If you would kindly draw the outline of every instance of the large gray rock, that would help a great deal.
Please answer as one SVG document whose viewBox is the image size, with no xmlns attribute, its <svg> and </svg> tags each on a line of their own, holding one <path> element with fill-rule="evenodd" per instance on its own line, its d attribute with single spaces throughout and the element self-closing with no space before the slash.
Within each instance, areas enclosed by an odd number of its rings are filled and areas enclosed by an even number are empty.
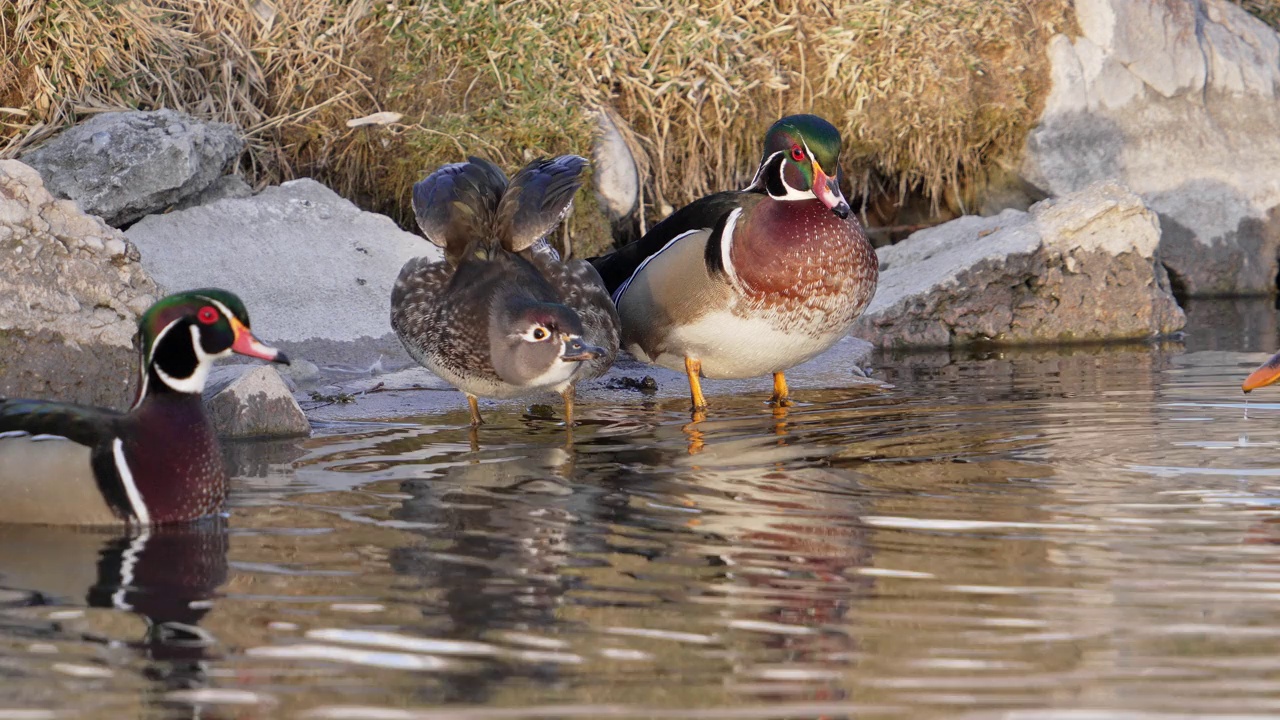
<svg viewBox="0 0 1280 720">
<path fill-rule="evenodd" d="M 0 159 L 0 330 L 48 330 L 58 333 L 69 342 L 129 346 L 136 328 L 137 316 L 157 299 L 157 287 L 139 265 L 139 252 L 121 232 L 80 211 L 73 202 L 55 199 L 47 190 L 36 170 L 18 161 Z"/>
<path fill-rule="evenodd" d="M 1063 198 L 1039 202 L 1027 212 L 1007 210 L 995 217 L 968 216 L 916 233 L 897 245 L 877 250 L 881 264 L 879 285 L 874 300 L 851 332 L 882 347 L 943 347 L 986 341 L 1005 344 L 1066 342 L 1144 338 L 1176 332 L 1186 320 L 1170 292 L 1168 280 L 1154 255 L 1161 236 L 1157 218 L 1136 195 L 1115 183 L 1102 183 Z"/>
<path fill-rule="evenodd" d="M 189 196 L 180 201 L 173 206 L 173 210 L 182 210 L 211 203 L 223 199 L 238 199 L 250 197 L 254 194 L 253 189 L 243 178 L 237 175 L 225 175 L 218 178 L 209 186 L 197 194 Z"/>
<path fill-rule="evenodd" d="M 134 374 L 132 341 L 138 316 L 158 298 L 157 287 L 140 265 L 138 251 L 121 232 L 80 211 L 72 201 L 55 199 L 45 188 L 38 172 L 17 160 L 0 160 L 0 395 L 51 398 L 119 407 L 127 402 Z"/>
<path fill-rule="evenodd" d="M 150 213 L 158 212 L 211 186 L 245 145 L 237 128 L 229 124 L 203 121 L 166 109 L 148 112 L 140 111 L 103 113 L 65 131 L 22 156 L 23 161 L 39 170 L 51 192 L 78 202 L 84 211 L 104 218 L 111 226 L 120 227 Z"/>
<path fill-rule="evenodd" d="M 239 438 L 291 437 L 309 435 L 310 424 L 276 368 L 268 365 L 231 365 L 218 367 L 212 370 L 203 395 L 205 406 L 217 433 L 220 437 Z"/>
<path fill-rule="evenodd" d="M 441 258 L 440 250 L 420 237 L 400 230 L 389 217 L 363 211 L 314 180 L 302 179 L 271 187 L 250 198 L 225 199 L 190 209 L 145 217 L 125 233 L 141 249 L 143 265 L 163 288 L 174 290 L 213 285 L 236 292 L 246 304 L 255 334 L 266 342 L 282 346 L 289 354 L 324 365 L 341 364 L 367 367 L 386 357 L 391 363 L 411 363 L 389 325 L 389 304 L 392 286 L 404 262 L 418 255 Z"/>
<path fill-rule="evenodd" d="M 1227 0 L 1076 0 L 1075 6 L 1081 37 L 1055 36 L 1049 44 L 1053 85 L 1038 126 L 1029 135 L 1021 176 L 1041 191 L 1058 197 L 1100 180 L 1117 179 L 1141 195 L 1159 217 L 1163 229 L 1159 257 L 1189 295 L 1275 293 L 1280 240 L 1280 60 L 1280 39 L 1269 27 Z"/>
</svg>

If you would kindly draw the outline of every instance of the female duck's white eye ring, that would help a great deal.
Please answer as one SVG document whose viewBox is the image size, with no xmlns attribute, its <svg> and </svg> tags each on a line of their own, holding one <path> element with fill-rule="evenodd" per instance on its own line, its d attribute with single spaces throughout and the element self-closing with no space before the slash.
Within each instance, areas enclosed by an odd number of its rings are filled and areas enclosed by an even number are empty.
<svg viewBox="0 0 1280 720">
<path fill-rule="evenodd" d="M 551 335 L 544 327 L 536 327 L 532 330 L 531 335 L 532 339 L 536 341 L 541 341 L 546 339 Z"/>
</svg>

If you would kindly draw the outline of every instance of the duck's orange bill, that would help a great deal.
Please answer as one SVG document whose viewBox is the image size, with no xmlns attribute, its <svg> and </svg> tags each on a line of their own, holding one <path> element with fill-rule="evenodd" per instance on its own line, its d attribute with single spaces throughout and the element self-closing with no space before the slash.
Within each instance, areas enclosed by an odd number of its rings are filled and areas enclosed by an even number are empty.
<svg viewBox="0 0 1280 720">
<path fill-rule="evenodd" d="M 245 325 L 239 322 L 235 317 L 230 318 L 234 336 L 234 340 L 231 348 L 233 352 L 247 356 L 285 364 L 291 364 L 284 353 L 275 348 L 267 346 L 256 339 Z"/>
<path fill-rule="evenodd" d="M 1247 393 L 1255 389 L 1270 385 L 1280 380 L 1280 353 L 1277 353 L 1249 375 L 1242 384 L 1242 391 Z"/>
</svg>

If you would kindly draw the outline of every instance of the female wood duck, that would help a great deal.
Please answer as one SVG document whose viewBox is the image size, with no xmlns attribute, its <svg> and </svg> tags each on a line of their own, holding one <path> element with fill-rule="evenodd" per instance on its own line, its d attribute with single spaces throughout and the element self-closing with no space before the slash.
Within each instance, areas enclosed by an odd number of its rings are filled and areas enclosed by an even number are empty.
<svg viewBox="0 0 1280 720">
<path fill-rule="evenodd" d="M 830 123 L 814 115 L 793 115 L 777 121 L 765 134 L 763 156 L 752 183 L 744 190 L 717 193 L 692 202 L 660 223 L 638 242 L 594 261 L 617 305 L 622 322 L 622 345 L 639 360 L 687 372 L 695 411 L 706 407 L 699 378 L 741 378 L 773 373 L 773 403 L 790 405 L 784 371 L 821 353 L 845 335 L 873 296 L 878 278 L 878 259 L 839 188 L 840 135 Z"/>
<path fill-rule="evenodd" d="M 1277 353 L 1256 369 L 1246 378 L 1242 385 L 1243 392 L 1248 393 L 1255 389 L 1270 385 L 1280 380 L 1280 353 Z"/>
<path fill-rule="evenodd" d="M 95 525 L 151 525 L 189 521 L 220 512 L 225 498 L 227 479 L 217 439 L 200 397 L 213 362 L 234 353 L 287 364 L 286 355 L 257 341 L 250 332 L 248 314 L 239 298 L 221 289 L 200 289 L 164 297 L 141 316 L 135 341 L 140 353 L 138 396 L 127 413 L 41 400 L 0 399 L 0 523 Z"/>
<path fill-rule="evenodd" d="M 418 224 L 428 240 L 445 249 L 445 260 L 413 259 L 402 268 L 391 297 L 391 324 L 412 357 L 467 395 L 473 427 L 482 423 L 476 397 L 508 398 L 554 389 L 564 397 L 566 424 L 573 425 L 574 383 L 604 374 L 617 354 L 619 333 L 619 317 L 596 270 L 586 261 L 563 262 L 545 239 L 570 209 L 586 160 L 573 155 L 532 162 L 509 180 L 497 166 L 481 158 L 444 166 L 414 186 L 413 204 Z"/>
</svg>

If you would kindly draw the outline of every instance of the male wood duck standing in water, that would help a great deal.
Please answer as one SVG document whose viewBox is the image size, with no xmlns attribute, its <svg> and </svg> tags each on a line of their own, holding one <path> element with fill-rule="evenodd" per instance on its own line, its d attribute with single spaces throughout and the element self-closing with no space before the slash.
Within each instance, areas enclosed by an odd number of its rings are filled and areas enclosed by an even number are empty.
<svg viewBox="0 0 1280 720">
<path fill-rule="evenodd" d="M 221 512 L 226 495 L 227 478 L 217 437 L 202 404 L 201 394 L 214 361 L 233 353 L 288 364 L 284 354 L 257 341 L 250 331 L 248 314 L 239 298 L 223 289 L 200 289 L 164 297 L 141 316 L 136 341 L 140 355 L 138 397 L 127 413 L 41 400 L 0 399 L 0 522 L 79 525 L 155 525 L 189 521 Z"/>
<path fill-rule="evenodd" d="M 694 201 L 658 224 L 638 242 L 593 260 L 614 299 L 622 321 L 622 345 L 639 360 L 687 372 L 695 412 L 706 407 L 699 378 L 744 378 L 773 373 L 773 404 L 790 405 L 784 371 L 823 352 L 845 335 L 873 296 L 878 279 L 878 260 L 842 193 L 838 183 L 841 141 L 837 128 L 815 115 L 793 115 L 775 122 L 765 134 L 763 155 L 753 180 L 745 190 L 721 192 Z"/>
<path fill-rule="evenodd" d="M 573 426 L 574 383 L 603 374 L 612 363 L 618 349 L 619 323 L 617 313 L 595 269 L 585 261 L 563 262 L 545 239 L 569 211 L 587 160 L 574 155 L 532 162 L 509 180 L 497 166 L 481 158 L 444 166 L 414 186 L 413 205 L 417 221 L 426 238 L 446 251 L 444 261 L 416 258 L 404 264 L 391 295 L 391 325 L 404 345 L 416 360 L 467 395 L 473 427 L 481 424 L 477 397 L 510 398 L 554 389 L 564 398 L 566 425 Z"/>
</svg>

